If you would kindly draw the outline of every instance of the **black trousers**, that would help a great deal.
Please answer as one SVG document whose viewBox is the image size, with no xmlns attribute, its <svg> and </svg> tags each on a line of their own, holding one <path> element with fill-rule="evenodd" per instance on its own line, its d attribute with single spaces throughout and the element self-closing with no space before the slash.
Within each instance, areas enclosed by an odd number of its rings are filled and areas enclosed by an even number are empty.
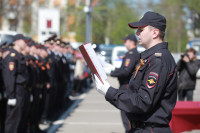
<svg viewBox="0 0 200 133">
<path fill-rule="evenodd" d="M 180 90 L 178 91 L 178 95 L 179 101 L 184 101 L 185 97 L 187 101 L 193 101 L 193 91 L 195 90 L 190 89 L 188 90 Z"/>
<path fill-rule="evenodd" d="M 5 122 L 6 114 L 6 105 L 7 101 L 4 97 L 0 102 L 0 133 L 4 133 Z"/>
<path fill-rule="evenodd" d="M 127 133 L 172 133 L 172 129 L 171 131 L 170 127 L 145 127 L 143 128 L 134 128 L 128 131 L 130 132 Z"/>
<path fill-rule="evenodd" d="M 18 133 L 27 133 L 28 128 L 26 127 L 28 127 L 28 123 L 30 115 L 30 92 L 27 90 L 25 90 L 24 97 L 24 103 L 22 115 L 19 126 L 18 131 Z"/>
<path fill-rule="evenodd" d="M 7 105 L 7 112 L 6 116 L 5 129 L 5 133 L 17 133 L 19 125 L 22 115 L 24 103 L 24 89 L 22 85 L 16 85 L 16 99 L 17 101 L 15 106 L 11 106 Z"/>
<path fill-rule="evenodd" d="M 123 125 L 125 129 L 125 133 L 129 133 L 128 132 L 130 129 L 131 128 L 130 123 L 127 117 L 125 112 L 124 111 L 120 111 L 123 124 Z M 119 89 L 127 89 L 128 87 L 128 85 L 126 84 L 122 85 L 121 84 Z"/>
<path fill-rule="evenodd" d="M 42 114 L 42 118 L 40 119 L 45 120 L 46 120 L 50 117 L 48 117 L 49 115 L 50 105 L 51 103 L 50 102 L 51 96 L 50 98 L 51 94 L 50 96 L 52 89 L 51 87 L 48 91 L 45 87 L 44 100 L 45 100 L 44 109 Z"/>
</svg>

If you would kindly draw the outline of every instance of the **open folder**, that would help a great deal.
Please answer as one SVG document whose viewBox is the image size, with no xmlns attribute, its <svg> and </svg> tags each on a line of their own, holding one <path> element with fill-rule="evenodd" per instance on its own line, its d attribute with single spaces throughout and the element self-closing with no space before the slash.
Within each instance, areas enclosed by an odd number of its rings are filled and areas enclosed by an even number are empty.
<svg viewBox="0 0 200 133">
<path fill-rule="evenodd" d="M 107 76 L 97 56 L 93 48 L 92 47 L 91 43 L 86 43 L 88 44 L 84 44 L 79 47 L 80 50 L 86 62 L 87 63 L 90 70 L 93 75 L 96 74 L 102 83 L 103 83 L 104 85 L 103 80 L 106 80 L 107 78 Z"/>
</svg>

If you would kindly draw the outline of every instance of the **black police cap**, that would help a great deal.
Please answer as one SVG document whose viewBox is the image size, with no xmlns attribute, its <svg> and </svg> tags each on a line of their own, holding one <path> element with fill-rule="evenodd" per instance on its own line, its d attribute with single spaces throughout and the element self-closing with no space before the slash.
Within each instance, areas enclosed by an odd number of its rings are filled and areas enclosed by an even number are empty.
<svg viewBox="0 0 200 133">
<path fill-rule="evenodd" d="M 54 40 L 52 41 L 56 40 L 57 36 L 56 34 L 55 34 L 51 36 L 45 40 L 43 41 L 46 42 L 51 41 Z"/>
<path fill-rule="evenodd" d="M 153 12 L 149 11 L 147 12 L 146 12 L 142 18 L 137 22 L 133 22 L 128 24 L 130 28 L 134 28 L 143 27 L 149 25 L 159 29 L 160 30 L 164 32 L 165 32 L 166 26 L 166 18 L 158 13 Z"/>
<path fill-rule="evenodd" d="M 23 34 L 16 34 L 13 38 L 13 42 L 14 42 L 21 39 L 24 40 L 28 39 L 26 37 L 25 38 Z"/>
<path fill-rule="evenodd" d="M 130 34 L 128 35 L 124 38 L 121 40 L 131 40 L 135 42 L 137 42 L 137 39 L 135 35 L 134 34 Z"/>
</svg>

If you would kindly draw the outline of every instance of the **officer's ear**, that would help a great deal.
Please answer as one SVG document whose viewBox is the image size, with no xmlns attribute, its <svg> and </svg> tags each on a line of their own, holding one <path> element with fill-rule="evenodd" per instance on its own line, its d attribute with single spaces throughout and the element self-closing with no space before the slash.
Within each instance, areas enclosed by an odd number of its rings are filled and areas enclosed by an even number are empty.
<svg viewBox="0 0 200 133">
<path fill-rule="evenodd" d="M 152 30 L 153 34 L 152 32 L 153 36 L 153 39 L 158 38 L 160 33 L 160 30 L 156 28 L 155 28 Z"/>
</svg>

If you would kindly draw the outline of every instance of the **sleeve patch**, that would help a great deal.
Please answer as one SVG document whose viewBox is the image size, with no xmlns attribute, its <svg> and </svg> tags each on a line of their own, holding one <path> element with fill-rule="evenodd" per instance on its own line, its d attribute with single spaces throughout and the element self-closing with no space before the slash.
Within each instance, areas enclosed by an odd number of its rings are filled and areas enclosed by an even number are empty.
<svg viewBox="0 0 200 133">
<path fill-rule="evenodd" d="M 147 78 L 146 83 L 148 88 L 153 88 L 156 84 L 158 80 L 158 76 L 160 76 L 155 72 L 150 72 L 148 77 Z"/>
<path fill-rule="evenodd" d="M 12 71 L 14 70 L 15 64 L 14 62 L 9 62 L 9 70 Z"/>
<path fill-rule="evenodd" d="M 126 67 L 129 66 L 130 62 L 130 59 L 126 59 L 125 64 Z"/>
</svg>

